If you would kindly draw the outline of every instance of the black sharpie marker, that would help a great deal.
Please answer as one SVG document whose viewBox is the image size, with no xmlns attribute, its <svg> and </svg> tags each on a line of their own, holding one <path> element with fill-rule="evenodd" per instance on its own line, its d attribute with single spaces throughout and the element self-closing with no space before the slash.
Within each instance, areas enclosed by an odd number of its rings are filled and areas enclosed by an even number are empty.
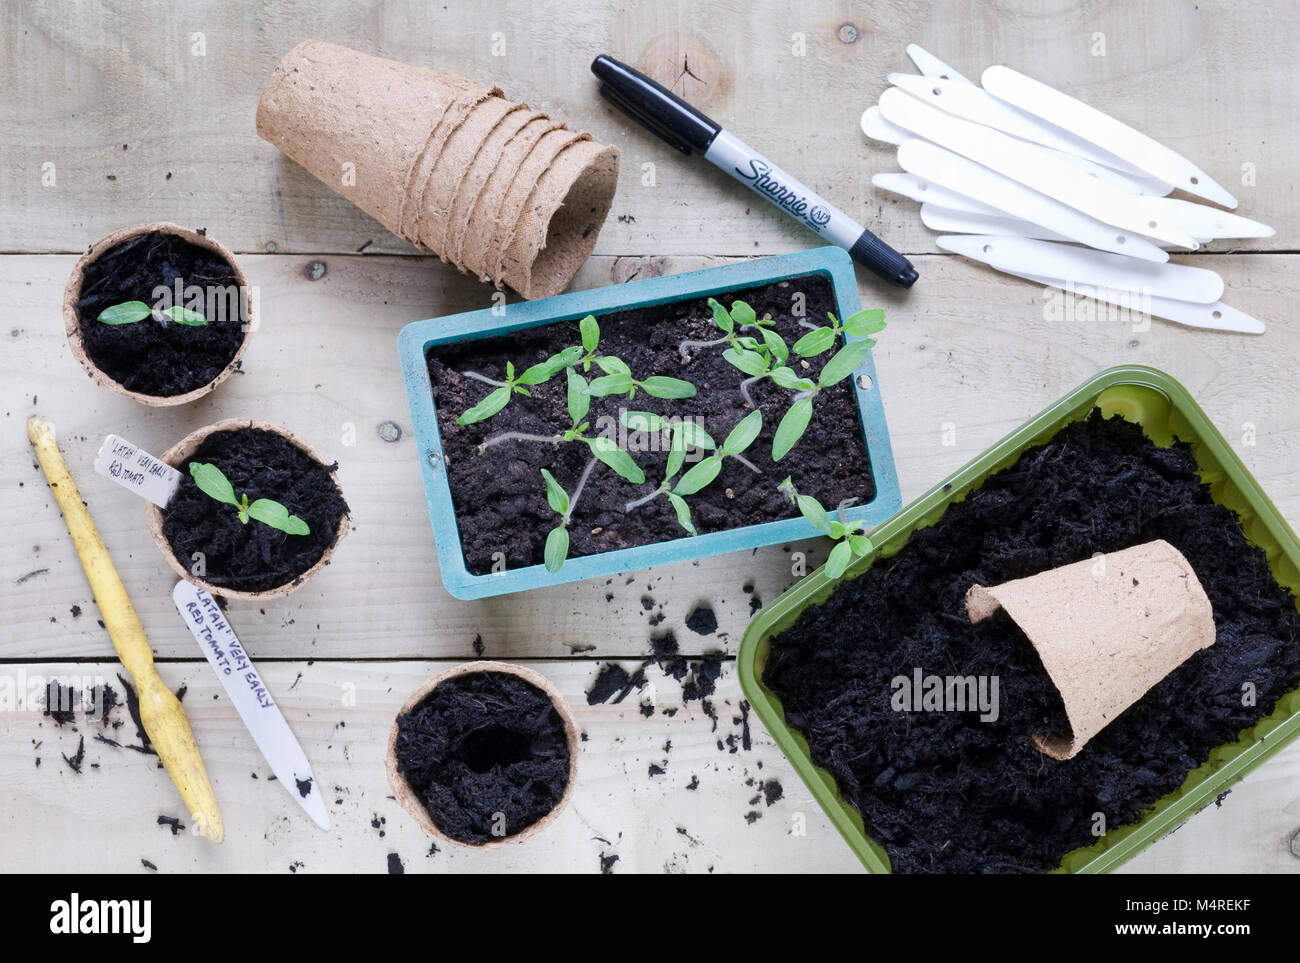
<svg viewBox="0 0 1300 963">
<path fill-rule="evenodd" d="M 699 111 L 639 71 L 602 54 L 593 61 L 591 69 L 601 82 L 600 94 L 673 147 L 687 155 L 698 153 L 831 243 L 848 251 L 853 259 L 885 279 L 908 288 L 919 278 L 915 268 L 907 259 L 848 216 Z"/>
</svg>

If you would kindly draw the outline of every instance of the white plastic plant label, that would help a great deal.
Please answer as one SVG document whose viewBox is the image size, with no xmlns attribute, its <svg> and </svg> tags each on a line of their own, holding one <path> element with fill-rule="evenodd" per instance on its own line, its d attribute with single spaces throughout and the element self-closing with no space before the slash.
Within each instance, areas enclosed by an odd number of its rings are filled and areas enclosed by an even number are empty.
<svg viewBox="0 0 1300 963">
<path fill-rule="evenodd" d="M 128 441 L 114 434 L 107 435 L 97 454 L 94 464 L 95 471 L 160 507 L 165 508 L 180 483 L 182 476 L 180 472 Z"/>
<path fill-rule="evenodd" d="M 230 700 L 277 779 L 320 828 L 328 829 L 331 821 L 321 792 L 306 756 L 257 669 L 212 595 L 205 590 L 186 581 L 179 581 L 172 592 L 173 602 L 224 688 Z"/>
</svg>

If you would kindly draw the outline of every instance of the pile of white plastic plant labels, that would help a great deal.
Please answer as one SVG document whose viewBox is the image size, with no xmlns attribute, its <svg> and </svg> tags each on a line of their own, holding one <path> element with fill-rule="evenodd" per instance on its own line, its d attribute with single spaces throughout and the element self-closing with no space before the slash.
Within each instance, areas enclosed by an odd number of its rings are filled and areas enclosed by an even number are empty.
<svg viewBox="0 0 1300 963">
<path fill-rule="evenodd" d="M 1216 239 L 1270 237 L 1274 229 L 1221 208 L 1236 208 L 1237 198 L 1187 158 L 1101 111 L 1003 65 L 986 68 L 979 86 L 913 43 L 906 50 L 921 74 L 890 74 L 891 85 L 861 117 L 861 129 L 871 139 L 896 145 L 901 172 L 875 174 L 874 185 L 920 202 L 922 223 L 940 234 L 937 245 L 1009 274 L 1115 305 L 1127 311 L 1199 328 L 1257 334 L 1265 331 L 1264 323 L 1222 302 L 1224 283 L 1215 271 L 1169 262 L 1169 250 L 1193 250 Z M 1177 190 L 1220 206 L 1167 196 Z"/>
</svg>

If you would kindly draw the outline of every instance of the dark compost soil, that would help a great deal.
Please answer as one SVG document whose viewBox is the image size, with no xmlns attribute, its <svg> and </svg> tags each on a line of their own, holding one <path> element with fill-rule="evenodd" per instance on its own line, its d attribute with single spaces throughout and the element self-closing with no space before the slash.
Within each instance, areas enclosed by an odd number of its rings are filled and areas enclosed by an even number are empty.
<svg viewBox="0 0 1300 963">
<path fill-rule="evenodd" d="M 335 543 L 340 520 L 349 510 L 332 475 L 338 464 L 324 467 L 278 433 L 255 428 L 243 428 L 210 434 L 180 468 L 183 478 L 164 515 L 163 532 L 177 557 L 186 565 L 196 551 L 205 554 L 206 575 L 200 576 L 208 583 L 238 591 L 266 591 L 297 580 Z M 310 525 L 309 535 L 290 535 L 255 520 L 242 524 L 234 507 L 217 502 L 198 489 L 187 467 L 194 461 L 215 464 L 231 482 L 238 496 L 248 492 L 249 502 L 266 497 L 280 502 Z"/>
<path fill-rule="evenodd" d="M 441 681 L 410 713 L 399 716 L 396 749 L 397 767 L 426 807 L 435 825 L 448 837 L 477 845 L 501 837 L 493 834 L 495 813 L 504 813 L 505 836 L 516 835 L 548 814 L 562 798 L 568 784 L 570 756 L 564 723 L 547 694 L 520 677 L 500 672 L 476 672 Z"/>
<path fill-rule="evenodd" d="M 1248 544 L 1234 513 L 1213 503 L 1187 444 L 1159 449 L 1134 424 L 1093 414 L 990 478 L 933 526 L 915 532 L 896 556 L 878 562 L 775 639 L 762 679 L 782 699 L 788 724 L 806 734 L 814 761 L 833 773 L 845 797 L 864 817 L 868 834 L 884 845 L 897 872 L 1050 871 L 1072 849 L 1093 843 L 1093 813 L 1103 812 L 1109 829 L 1132 823 L 1218 748 L 1269 713 L 1277 699 L 1300 684 L 1300 620 L 1294 596 L 1271 577 L 1263 551 Z M 1068 732 L 1060 699 L 1024 635 L 1005 614 L 972 626 L 964 613 L 963 594 L 973 582 L 990 585 L 1159 538 L 1169 541 L 1189 559 L 1213 605 L 1218 641 L 1191 657 L 1101 732 L 1072 760 L 1054 761 L 1031 747 L 1030 734 Z M 1000 717 L 993 723 L 980 722 L 978 713 L 892 711 L 890 679 L 919 669 L 937 675 L 988 675 L 1000 678 Z M 1257 687 L 1257 705 L 1242 706 L 1245 682 Z"/>
<path fill-rule="evenodd" d="M 564 376 L 532 389 L 533 398 L 515 397 L 503 412 L 467 427 L 455 420 L 494 389 L 460 374 L 468 370 L 502 381 L 507 360 L 519 371 L 581 341 L 577 322 L 563 322 L 496 337 L 430 349 L 429 364 L 445 458 L 467 567 L 475 574 L 490 572 L 494 553 L 503 552 L 510 568 L 541 564 L 546 534 L 556 521 L 547 504 L 540 469 L 546 467 L 571 494 L 590 456 L 587 445 L 510 442 L 477 452 L 484 439 L 509 430 L 549 436 L 569 427 Z M 786 518 L 798 514 L 777 490 L 788 474 L 798 488 L 830 507 L 849 497 L 868 503 L 875 492 L 851 379 L 846 379 L 819 396 L 811 423 L 800 443 L 778 464 L 770 458 L 772 437 L 792 395 L 767 380 L 749 390 L 765 416 L 762 434 L 745 455 L 762 471 L 758 474 L 727 458 L 720 477 L 690 500 L 697 531 L 704 533 Z M 682 340 L 714 341 L 719 335 L 705 298 L 600 315 L 600 351 L 624 359 L 639 379 L 656 374 L 689 380 L 698 388 L 695 398 L 665 401 L 643 394 L 592 399 L 589 435 L 600 434 L 602 424 L 616 425 L 620 408 L 702 419 L 704 428 L 718 444 L 748 411 L 738 389 L 745 376 L 721 358 L 725 345 L 693 349 L 688 363 L 677 352 Z M 633 452 L 647 482 L 637 487 L 599 463 L 582 493 L 570 525 L 571 558 L 683 537 L 668 499 L 661 497 L 627 514 L 626 503 L 655 489 L 662 481 L 667 452 Z M 791 345 L 806 331 L 792 314 L 796 294 L 803 294 L 806 320 L 823 324 L 827 311 L 837 311 L 830 281 L 812 275 L 717 296 L 726 307 L 739 298 L 775 321 L 775 330 Z M 831 356 L 829 352 L 810 361 L 812 377 Z"/>
<path fill-rule="evenodd" d="M 85 353 L 99 369 L 129 390 L 156 396 L 177 396 L 207 385 L 232 362 L 245 336 L 242 317 L 221 310 L 203 326 L 186 326 L 150 318 L 133 324 L 111 325 L 96 320 L 103 309 L 131 300 L 156 305 L 155 286 L 173 287 L 179 276 L 183 287 L 193 285 L 235 290 L 239 284 L 233 267 L 217 254 L 172 234 L 153 232 L 128 239 L 100 256 L 85 268 L 78 307 Z"/>
</svg>

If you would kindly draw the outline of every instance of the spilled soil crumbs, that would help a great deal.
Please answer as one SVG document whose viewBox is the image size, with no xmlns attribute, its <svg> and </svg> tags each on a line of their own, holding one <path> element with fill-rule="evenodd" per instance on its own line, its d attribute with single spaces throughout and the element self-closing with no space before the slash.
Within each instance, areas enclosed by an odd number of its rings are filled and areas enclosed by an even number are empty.
<svg viewBox="0 0 1300 963">
<path fill-rule="evenodd" d="M 620 664 L 611 662 L 603 664 L 586 695 L 588 706 L 608 702 L 621 703 L 631 691 L 642 689 L 646 683 L 645 670 L 653 665 L 682 685 L 682 703 L 702 701 L 705 712 L 717 721 L 708 699 L 715 693 L 717 682 L 721 675 L 724 653 L 720 650 L 706 652 L 699 656 L 687 656 L 682 654 L 674 632 L 669 629 L 650 636 L 652 655 L 641 663 L 634 673 L 628 673 Z M 642 705 L 642 712 L 648 717 L 654 713 L 654 705 Z"/>
<path fill-rule="evenodd" d="M 878 562 L 774 640 L 762 679 L 781 698 L 788 723 L 806 736 L 815 762 L 830 771 L 898 872 L 1043 872 L 1057 867 L 1066 852 L 1093 843 L 1094 814 L 1102 813 L 1110 829 L 1135 822 L 1216 749 L 1268 714 L 1279 697 L 1300 685 L 1300 618 L 1293 595 L 1274 580 L 1263 551 L 1249 544 L 1234 513 L 1214 503 L 1186 443 L 1163 449 L 1147 440 L 1138 425 L 1093 413 L 990 478 L 931 527 L 916 531 L 897 555 Z M 1063 708 L 1031 645 L 1005 613 L 973 626 L 965 615 L 964 594 L 972 583 L 991 585 L 1159 538 L 1169 541 L 1190 561 L 1213 605 L 1218 641 L 1185 662 L 1101 732 L 1073 760 L 1053 761 L 1030 745 L 1029 734 L 1062 730 Z M 978 712 L 893 712 L 891 679 L 919 668 L 928 673 L 999 677 L 1001 710 L 995 722 L 981 722 Z M 1257 702 L 1243 706 L 1243 685 L 1253 684 Z"/>
</svg>

